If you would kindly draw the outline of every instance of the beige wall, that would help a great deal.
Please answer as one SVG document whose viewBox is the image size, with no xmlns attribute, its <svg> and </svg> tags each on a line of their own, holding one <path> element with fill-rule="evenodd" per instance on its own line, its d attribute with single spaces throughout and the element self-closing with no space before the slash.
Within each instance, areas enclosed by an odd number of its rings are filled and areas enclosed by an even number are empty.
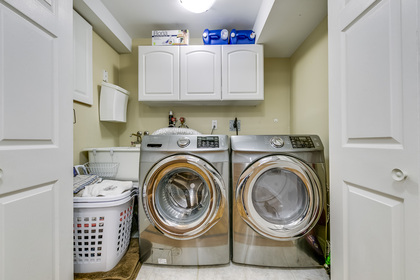
<svg viewBox="0 0 420 280">
<path fill-rule="evenodd" d="M 76 124 L 73 125 L 74 132 L 73 137 L 74 144 L 73 159 L 74 164 L 79 164 L 87 162 L 86 153 L 80 153 L 84 148 L 95 147 L 106 147 L 119 146 L 119 124 L 99 121 L 99 99 L 100 85 L 102 81 L 102 71 L 107 69 L 110 83 L 119 84 L 120 55 L 114 50 L 101 38 L 93 31 L 93 104 L 92 106 L 77 102 L 72 103 L 76 114 Z"/>
<path fill-rule="evenodd" d="M 328 162 L 329 155 L 328 144 L 329 146 L 328 136 L 328 41 L 327 18 L 325 18 L 315 29 L 291 57 L 291 134 L 318 134 L 323 142 L 325 149 L 325 154 Z"/>
<path fill-rule="evenodd" d="M 93 35 L 93 65 L 94 105 L 90 106 L 75 102 L 74 106 L 77 117 L 77 122 L 74 126 L 74 164 L 87 162 L 86 153 L 80 153 L 84 148 L 95 147 L 130 146 L 130 142 L 136 140 L 129 135 L 138 131 L 147 131 L 152 132 L 160 128 L 167 127 L 169 110 L 173 111 L 176 118 L 185 117 L 189 127 L 204 133 L 211 133 L 211 120 L 216 119 L 218 123 L 218 128 L 213 134 L 221 134 L 234 135 L 228 128 L 229 121 L 237 117 L 241 122 L 241 130 L 238 134 L 269 134 L 312 133 L 320 135 L 326 149 L 326 155 L 328 159 L 328 102 L 327 35 L 327 19 L 325 19 L 304 42 L 291 58 L 268 58 L 264 59 L 265 83 L 265 100 L 259 106 L 210 106 L 150 107 L 138 101 L 138 56 L 137 45 L 151 45 L 151 39 L 133 39 L 133 53 L 120 55 L 116 52 L 95 33 Z M 109 72 L 109 82 L 116 84 L 130 91 L 127 119 L 127 123 L 123 124 L 100 122 L 98 109 L 99 93 L 103 68 Z M 191 40 L 192 44 L 201 44 L 200 40 Z"/>
<path fill-rule="evenodd" d="M 120 146 L 129 146 L 132 140 L 129 135 L 138 131 L 148 131 L 151 133 L 156 130 L 168 126 L 168 114 L 171 109 L 176 118 L 184 117 L 189 127 L 205 134 L 211 134 L 211 120 L 217 120 L 218 124 L 218 129 L 213 132 L 213 134 L 221 134 L 234 135 L 234 131 L 229 131 L 229 120 L 233 120 L 236 116 L 241 122 L 241 130 L 238 134 L 266 134 L 271 133 L 286 134 L 290 132 L 290 59 L 270 58 L 264 60 L 265 78 L 265 99 L 263 103 L 257 106 L 212 106 L 150 107 L 138 101 L 138 45 L 151 45 L 151 39 L 137 39 L 133 41 L 133 53 L 121 55 L 120 66 L 120 85 L 131 92 L 129 99 L 128 110 L 128 119 L 127 124 L 121 126 L 120 135 Z"/>
</svg>

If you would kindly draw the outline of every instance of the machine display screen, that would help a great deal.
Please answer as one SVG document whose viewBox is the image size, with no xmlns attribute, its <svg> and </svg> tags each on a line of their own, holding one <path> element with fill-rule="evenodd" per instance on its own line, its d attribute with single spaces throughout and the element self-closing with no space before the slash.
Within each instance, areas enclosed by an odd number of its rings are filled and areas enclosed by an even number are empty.
<svg viewBox="0 0 420 280">
<path fill-rule="evenodd" d="M 314 148 L 314 145 L 310 136 L 290 136 L 290 138 L 292 145 L 293 148 Z"/>
<path fill-rule="evenodd" d="M 202 137 L 204 136 L 198 136 L 197 139 L 197 148 L 219 148 L 219 137 L 217 136 L 208 136 Z"/>
</svg>

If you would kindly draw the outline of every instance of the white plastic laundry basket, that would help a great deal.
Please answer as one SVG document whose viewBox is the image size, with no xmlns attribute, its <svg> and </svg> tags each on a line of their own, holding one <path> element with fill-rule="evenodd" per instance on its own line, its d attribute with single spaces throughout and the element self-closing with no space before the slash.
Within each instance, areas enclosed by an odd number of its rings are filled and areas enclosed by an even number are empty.
<svg viewBox="0 0 420 280">
<path fill-rule="evenodd" d="M 74 248 L 74 273 L 85 273 L 101 271 L 108 271 L 116 266 L 125 253 L 129 245 L 134 203 L 134 199 L 138 192 L 135 188 L 133 191 L 124 193 L 115 197 L 75 197 L 73 205 L 74 207 L 73 228 Z"/>
</svg>

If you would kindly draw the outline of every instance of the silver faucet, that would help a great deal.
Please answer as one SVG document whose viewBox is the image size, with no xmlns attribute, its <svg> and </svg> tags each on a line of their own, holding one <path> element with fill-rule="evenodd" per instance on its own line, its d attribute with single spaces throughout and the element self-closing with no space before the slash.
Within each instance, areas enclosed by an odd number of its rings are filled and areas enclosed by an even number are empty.
<svg viewBox="0 0 420 280">
<path fill-rule="evenodd" d="M 141 144 L 142 140 L 142 133 L 143 132 L 139 131 L 137 133 L 133 133 L 129 136 L 131 137 L 134 136 L 136 137 L 136 141 L 133 142 L 132 140 L 131 144 L 133 146 L 134 146 L 138 144 Z M 146 136 L 146 131 L 145 134 Z"/>
</svg>

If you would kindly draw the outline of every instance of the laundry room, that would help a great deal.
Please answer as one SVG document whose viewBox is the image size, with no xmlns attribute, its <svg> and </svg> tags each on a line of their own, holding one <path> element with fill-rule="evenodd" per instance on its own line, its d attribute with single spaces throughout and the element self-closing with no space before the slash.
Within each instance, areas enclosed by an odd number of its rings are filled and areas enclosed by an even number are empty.
<svg viewBox="0 0 420 280">
<path fill-rule="evenodd" d="M 419 1 L 377 0 L 153 0 L 0 0 L 0 280 L 43 279 L 199 279 L 264 279 L 359 280 L 418 279 L 420 254 L 419 183 L 420 158 Z M 197 3 L 208 3 L 198 10 Z"/>
<path fill-rule="evenodd" d="M 89 150 L 95 149 L 140 146 L 146 134 L 155 134 L 171 125 L 171 117 L 175 118 L 172 125 L 178 128 L 187 128 L 205 135 L 288 135 L 318 135 L 323 143 L 326 169 L 328 169 L 328 39 L 326 8 L 326 1 L 319 1 L 318 5 L 324 5 L 324 11 L 319 13 L 316 20 L 312 19 L 312 25 L 306 27 L 295 41 L 301 40 L 287 50 L 277 51 L 275 46 L 263 43 L 262 69 L 263 85 L 263 100 L 248 103 L 240 100 L 218 104 L 206 101 L 181 102 L 164 100 L 156 102 L 143 102 L 138 100 L 142 85 L 140 70 L 143 64 L 140 59 L 145 51 L 154 50 L 152 35 L 132 39 L 131 52 L 116 52 L 115 47 L 97 33 L 94 24 L 92 35 L 92 83 L 93 91 L 91 105 L 77 100 L 73 103 L 74 115 L 74 142 L 73 159 L 74 165 L 84 164 L 92 159 Z M 108 121 L 101 121 L 101 99 L 104 82 L 117 86 L 128 92 L 128 103 L 126 109 L 126 120 L 122 122 Z M 287 254 L 294 255 L 308 267 L 317 266 L 315 270 L 301 270 L 297 269 L 293 272 L 276 268 L 268 272 L 273 278 L 283 274 L 286 280 L 292 274 L 299 279 L 309 274 L 314 279 L 325 279 L 329 277 L 322 266 L 326 258 L 315 265 L 310 262 L 306 263 L 302 257 L 292 249 Z M 195 239 L 178 243 L 170 242 L 170 246 L 182 249 L 189 258 L 177 261 L 173 255 L 169 260 L 164 256 L 166 251 L 157 251 L 152 248 L 152 254 L 159 261 L 173 265 L 166 273 L 171 274 L 178 273 L 173 266 L 197 264 L 188 260 L 198 254 L 186 249 L 197 245 Z M 217 269 L 223 269 L 224 272 L 213 270 L 213 273 L 238 273 L 238 267 L 217 267 L 220 261 L 225 262 L 223 255 L 224 247 L 220 246 L 220 252 L 206 249 L 207 255 L 194 257 L 202 260 L 201 265 L 212 265 Z M 141 240 L 153 240 L 153 234 L 158 234 L 147 218 L 140 218 Z M 147 279 L 156 272 L 146 264 L 153 263 L 149 258 L 141 268 L 138 279 Z M 288 262 L 278 263 L 260 258 L 263 262 L 255 263 L 262 267 L 268 266 L 292 268 L 297 266 Z M 190 37 L 188 46 L 203 46 L 203 37 Z M 140 163 L 140 176 L 143 183 L 149 165 L 146 161 Z M 167 225 L 153 222 L 159 232 L 165 232 Z M 216 242 L 221 239 L 211 238 L 219 226 L 205 234 Z M 235 121 L 241 124 L 237 130 L 230 128 Z M 146 144 L 161 145 L 158 139 L 151 143 L 148 138 Z M 150 153 L 144 145 L 143 160 Z M 321 246 L 324 251 L 329 249 L 324 239 Z M 76 11 L 83 15 L 80 4 L 75 6 Z M 183 274 L 192 274 L 197 272 L 183 270 Z M 219 261 L 211 261 L 215 255 L 219 256 Z M 304 11 L 297 8 L 302 14 L 296 17 L 305 16 Z M 259 273 L 257 266 L 251 273 Z M 201 241 L 202 246 L 206 247 L 207 242 Z M 144 250 L 145 245 L 140 244 L 140 250 Z M 165 273 L 158 266 L 160 273 Z M 276 254 L 275 258 L 283 258 Z"/>
</svg>

